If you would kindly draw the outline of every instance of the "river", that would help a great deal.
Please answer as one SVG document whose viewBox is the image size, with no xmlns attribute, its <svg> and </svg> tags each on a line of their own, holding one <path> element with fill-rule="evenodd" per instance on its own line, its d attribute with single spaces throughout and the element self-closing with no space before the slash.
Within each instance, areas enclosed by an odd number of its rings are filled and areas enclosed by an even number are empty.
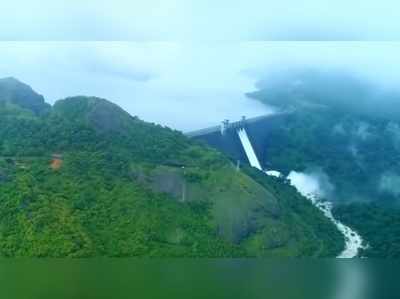
<svg viewBox="0 0 400 299">
<path fill-rule="evenodd" d="M 357 257 L 359 252 L 363 248 L 363 239 L 356 231 L 334 218 L 332 211 L 332 203 L 328 201 L 323 201 L 320 199 L 324 197 L 323 191 L 317 179 L 310 175 L 304 173 L 292 171 L 287 178 L 290 182 L 300 193 L 311 201 L 317 208 L 321 210 L 326 217 L 331 221 L 344 236 L 345 240 L 345 248 L 336 258 L 353 258 Z M 271 170 L 266 172 L 267 175 L 276 176 L 281 176 L 280 172 Z"/>
</svg>

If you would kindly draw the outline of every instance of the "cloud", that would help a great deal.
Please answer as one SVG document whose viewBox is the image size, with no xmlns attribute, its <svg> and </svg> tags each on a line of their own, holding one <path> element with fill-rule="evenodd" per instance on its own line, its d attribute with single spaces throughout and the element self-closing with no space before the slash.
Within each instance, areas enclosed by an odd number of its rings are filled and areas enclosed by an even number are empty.
<svg viewBox="0 0 400 299">
<path fill-rule="evenodd" d="M 365 122 L 362 122 L 362 121 L 357 124 L 357 128 L 355 132 L 355 135 L 363 141 L 364 141 L 371 137 L 372 135 L 370 131 L 370 124 Z"/>
<path fill-rule="evenodd" d="M 226 118 L 233 120 L 238 119 L 243 115 L 254 116 L 271 113 L 264 105 L 246 97 L 245 93 L 254 91 L 256 82 L 267 75 L 272 76 L 278 71 L 307 67 L 324 71 L 331 68 L 356 74 L 371 81 L 387 86 L 397 88 L 400 75 L 400 43 L 307 42 L 58 42 L 0 42 L 0 77 L 13 76 L 27 83 L 44 96 L 51 103 L 61 98 L 76 95 L 91 95 L 106 98 L 116 103 L 133 115 L 137 115 L 145 120 L 155 122 L 182 130 L 192 130 L 214 125 Z"/>
<path fill-rule="evenodd" d="M 323 197 L 323 193 L 317 178 L 314 177 L 310 175 L 304 173 L 293 171 L 292 170 L 288 176 L 288 178 L 292 185 L 296 187 L 296 188 L 303 196 L 307 197 L 312 196 Z"/>
<path fill-rule="evenodd" d="M 133 0 L 116 0 L 112 1 L 98 0 L 81 1 L 77 0 L 43 0 L 39 2 L 28 0 L 15 0 L 2 3 L 0 14 L 1 25 L 0 40 L 96 41 L 101 40 L 115 41 L 119 40 L 142 41 L 223 41 L 314 40 L 398 40 L 400 36 L 400 25 L 398 18 L 399 2 L 394 0 L 368 1 L 354 1 L 338 0 L 331 3 L 316 0 L 290 1 L 240 0 L 234 1 L 222 0 L 218 1 L 204 0 L 149 0 L 145 1 Z"/>
<path fill-rule="evenodd" d="M 311 196 L 315 196 L 318 198 L 323 198 L 328 199 L 332 196 L 335 189 L 329 178 L 322 170 L 318 169 L 309 170 L 302 172 L 291 171 L 288 176 L 290 182 L 302 195 L 307 197 Z"/>
<path fill-rule="evenodd" d="M 240 44 L 196 44 L 158 42 L 150 43 L 128 42 L 9 42 L 0 44 L 0 76 L 14 76 L 27 83 L 43 95 L 52 103 L 61 98 L 74 95 L 91 95 L 106 98 L 116 103 L 133 115 L 137 115 L 145 120 L 159 123 L 183 130 L 191 130 L 218 124 L 223 118 L 238 119 L 243 115 L 256 116 L 270 112 L 262 104 L 253 102 L 245 97 L 245 92 L 253 88 L 253 80 L 241 74 L 241 70 L 247 62 L 240 52 Z"/>
<path fill-rule="evenodd" d="M 398 196 L 400 195 L 400 176 L 396 174 L 391 172 L 387 172 L 382 175 L 379 182 L 379 187 L 380 191 L 391 194 L 391 195 Z"/>
<path fill-rule="evenodd" d="M 104 47 L 94 48 L 93 54 L 86 58 L 81 57 L 81 66 L 90 73 L 97 75 L 103 75 L 112 78 L 118 78 L 122 79 L 142 82 L 146 82 L 157 77 L 156 71 L 152 69 L 152 65 L 144 65 L 143 63 L 136 61 L 130 57 L 126 57 L 127 52 L 116 51 L 118 52 L 112 51 L 115 49 L 109 49 L 108 53 L 104 53 Z M 105 49 L 107 49 L 106 45 Z"/>
</svg>

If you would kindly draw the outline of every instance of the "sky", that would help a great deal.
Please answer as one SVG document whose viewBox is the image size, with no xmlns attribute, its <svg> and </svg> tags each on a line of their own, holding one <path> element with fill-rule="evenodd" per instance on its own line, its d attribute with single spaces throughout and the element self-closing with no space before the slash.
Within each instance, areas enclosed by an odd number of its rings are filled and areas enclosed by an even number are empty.
<svg viewBox="0 0 400 299">
<path fill-rule="evenodd" d="M 13 0 L 2 3 L 0 13 L 1 26 L 0 40 L 118 40 L 151 41 L 202 40 L 228 40 L 245 41 L 278 40 L 398 40 L 400 33 L 400 23 L 398 19 L 399 3 L 395 0 L 338 0 L 334 1 L 322 0 L 304 0 L 300 1 L 290 0 L 174 0 L 84 0 L 43 0 L 39 1 L 27 0 Z"/>
<path fill-rule="evenodd" d="M 323 1 L 203 1 L 157 0 L 141 1 L 75 1 L 29 1 L 17 0 L 1 4 L 0 17 L 0 77 L 13 76 L 30 85 L 51 103 L 68 96 L 85 95 L 107 98 L 131 113 L 147 121 L 159 123 L 184 131 L 188 131 L 214 125 L 226 118 L 233 120 L 245 115 L 249 117 L 274 112 L 270 109 L 246 97 L 245 93 L 254 91 L 256 82 L 264 77 L 269 71 L 297 67 L 336 68 L 358 73 L 382 84 L 397 86 L 400 75 L 400 43 L 396 42 L 400 33 L 400 24 L 397 20 L 395 1 L 335 1 L 334 7 Z"/>
</svg>

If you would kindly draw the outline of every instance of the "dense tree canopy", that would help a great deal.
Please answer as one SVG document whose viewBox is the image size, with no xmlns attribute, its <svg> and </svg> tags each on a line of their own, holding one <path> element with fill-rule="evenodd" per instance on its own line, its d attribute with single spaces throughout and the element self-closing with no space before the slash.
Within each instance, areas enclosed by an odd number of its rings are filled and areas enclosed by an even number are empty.
<svg viewBox="0 0 400 299">
<path fill-rule="evenodd" d="M 188 139 L 180 132 L 142 121 L 130 115 L 117 106 L 103 99 L 83 97 L 69 98 L 58 102 L 49 111 L 46 107 L 40 114 L 0 95 L 0 256 L 80 257 L 93 256 L 194 256 L 198 257 L 249 256 L 335 256 L 343 247 L 343 238 L 329 221 L 303 197 L 285 182 L 277 180 L 262 179 L 265 175 L 249 170 L 236 171 L 234 165 L 221 153 Z"/>
<path fill-rule="evenodd" d="M 289 112 L 285 124 L 271 133 L 266 151 L 270 168 L 279 170 L 286 174 L 292 170 L 323 174 L 328 178 L 331 187 L 327 195 L 338 205 L 336 212 L 342 221 L 358 230 L 370 246 L 363 254 L 376 257 L 390 257 L 399 256 L 398 224 L 400 196 L 400 116 L 398 102 L 400 98 L 399 93 L 391 92 L 378 88 L 371 83 L 344 72 L 318 72 L 311 70 L 300 70 L 288 73 L 283 73 L 270 80 L 259 83 L 259 90 L 250 96 L 268 105 L 273 105 L 279 110 Z M 352 205 L 346 205 L 351 202 L 359 203 Z"/>
</svg>

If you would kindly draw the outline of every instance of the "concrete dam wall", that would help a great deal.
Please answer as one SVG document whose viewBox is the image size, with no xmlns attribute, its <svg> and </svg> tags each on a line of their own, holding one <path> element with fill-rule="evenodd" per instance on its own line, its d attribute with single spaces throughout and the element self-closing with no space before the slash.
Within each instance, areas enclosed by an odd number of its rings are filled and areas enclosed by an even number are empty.
<svg viewBox="0 0 400 299">
<path fill-rule="evenodd" d="M 238 134 L 239 128 L 244 128 L 246 132 L 256 155 L 263 169 L 268 168 L 268 146 L 271 142 L 269 135 L 275 130 L 284 124 L 289 114 L 274 114 L 276 115 L 264 116 L 248 119 L 243 119 L 239 121 L 231 123 L 225 122 L 225 129 L 223 130 L 221 126 L 217 126 L 196 131 L 187 133 L 188 136 L 196 140 L 200 140 L 217 149 L 223 152 L 233 159 L 246 163 L 250 162 L 248 159 Z"/>
</svg>

